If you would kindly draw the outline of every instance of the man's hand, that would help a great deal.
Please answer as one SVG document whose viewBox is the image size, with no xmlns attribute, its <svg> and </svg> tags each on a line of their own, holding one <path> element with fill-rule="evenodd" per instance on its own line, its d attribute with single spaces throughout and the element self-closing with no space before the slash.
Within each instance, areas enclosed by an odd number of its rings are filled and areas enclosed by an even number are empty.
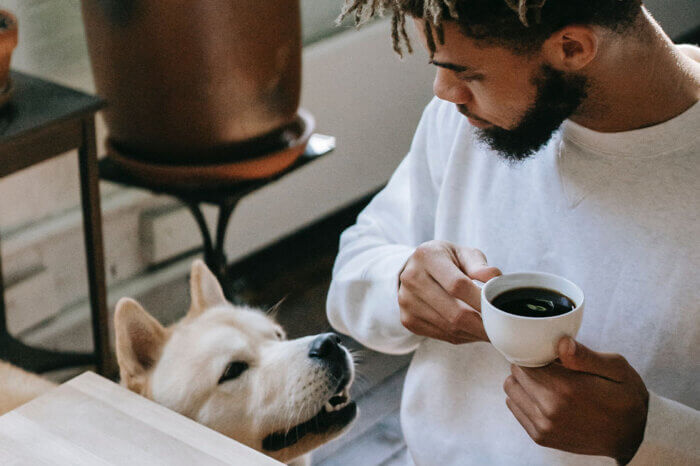
<svg viewBox="0 0 700 466">
<path fill-rule="evenodd" d="M 499 269 L 488 266 L 484 254 L 479 250 L 459 247 L 443 241 L 430 241 L 419 246 L 407 262 L 399 277 L 398 299 L 402 324 L 413 333 L 458 344 L 476 341 L 488 341 L 480 315 L 480 289 L 472 280 L 486 281 L 501 274 Z"/>
<path fill-rule="evenodd" d="M 623 463 L 628 462 L 635 454 L 642 440 L 646 422 L 648 398 L 648 392 L 640 376 L 623 357 L 617 354 L 595 352 L 565 336 L 559 343 L 559 352 L 561 363 L 555 362 L 543 368 L 523 368 L 515 365 L 511 366 L 511 374 L 504 383 L 504 389 L 507 395 L 506 404 L 516 418 L 535 442 L 540 445 L 574 453 L 609 456 Z"/>
</svg>

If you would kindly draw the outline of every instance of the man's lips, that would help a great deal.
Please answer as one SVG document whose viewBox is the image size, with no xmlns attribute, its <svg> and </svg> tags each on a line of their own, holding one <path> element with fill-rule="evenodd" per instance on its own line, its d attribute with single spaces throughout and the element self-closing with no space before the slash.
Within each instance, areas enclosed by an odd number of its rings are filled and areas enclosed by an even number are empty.
<svg viewBox="0 0 700 466">
<path fill-rule="evenodd" d="M 482 120 L 477 120 L 470 118 L 472 117 L 467 117 L 468 120 L 471 125 L 481 129 L 484 129 L 489 127 L 493 125 L 487 123 Z"/>
<path fill-rule="evenodd" d="M 470 124 L 476 127 L 481 129 L 486 128 L 493 125 L 487 121 L 473 115 L 469 112 L 466 109 L 463 105 L 458 104 L 457 107 L 459 112 L 465 116 L 468 120 Z"/>
</svg>

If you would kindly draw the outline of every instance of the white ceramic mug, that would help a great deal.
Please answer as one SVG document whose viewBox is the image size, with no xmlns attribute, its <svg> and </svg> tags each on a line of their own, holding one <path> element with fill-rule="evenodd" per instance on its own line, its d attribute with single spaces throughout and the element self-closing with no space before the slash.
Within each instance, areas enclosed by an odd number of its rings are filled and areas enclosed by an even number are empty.
<svg viewBox="0 0 700 466">
<path fill-rule="evenodd" d="M 560 339 L 567 335 L 575 338 L 581 323 L 584 307 L 584 296 L 582 290 L 572 282 L 556 275 L 538 272 L 508 273 L 491 279 L 482 287 L 481 298 L 481 312 L 485 330 L 492 344 L 509 362 L 526 367 L 538 367 L 546 365 L 558 357 L 557 345 Z M 531 288 L 544 288 L 553 290 L 570 298 L 576 306 L 570 312 L 551 317 L 528 317 L 511 314 L 496 308 L 492 303 L 495 297 L 506 291 L 524 287 Z"/>
</svg>

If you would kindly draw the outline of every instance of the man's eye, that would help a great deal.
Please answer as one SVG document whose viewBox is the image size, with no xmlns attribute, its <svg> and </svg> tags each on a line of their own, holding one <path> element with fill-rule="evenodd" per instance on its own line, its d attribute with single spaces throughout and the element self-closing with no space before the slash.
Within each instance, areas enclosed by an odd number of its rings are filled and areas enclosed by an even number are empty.
<svg viewBox="0 0 700 466">
<path fill-rule="evenodd" d="M 220 384 L 226 381 L 234 379 L 238 377 L 249 368 L 248 363 L 240 361 L 235 361 L 228 364 L 224 372 L 220 378 L 218 382 Z"/>
<path fill-rule="evenodd" d="M 477 74 L 475 75 L 460 75 L 459 78 L 460 80 L 468 82 L 479 81 L 483 79 L 483 75 Z"/>
</svg>

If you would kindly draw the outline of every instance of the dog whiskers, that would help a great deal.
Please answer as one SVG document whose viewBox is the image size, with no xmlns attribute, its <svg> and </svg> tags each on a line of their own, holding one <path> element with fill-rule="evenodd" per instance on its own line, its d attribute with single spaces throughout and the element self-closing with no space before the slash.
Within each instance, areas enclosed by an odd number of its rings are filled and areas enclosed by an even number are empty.
<svg viewBox="0 0 700 466">
<path fill-rule="evenodd" d="M 277 303 L 273 305 L 265 311 L 265 314 L 274 320 L 277 320 L 277 315 L 281 306 L 288 297 L 290 295 L 285 295 L 284 297 L 280 299 Z"/>
<path fill-rule="evenodd" d="M 363 362 L 367 354 L 367 351 L 362 349 L 349 349 L 349 352 L 352 360 L 355 364 Z"/>
<path fill-rule="evenodd" d="M 353 385 L 354 390 L 353 391 L 357 394 L 365 393 L 371 386 L 371 383 L 368 377 L 360 371 L 356 369 L 355 374 L 355 379 Z"/>
</svg>

